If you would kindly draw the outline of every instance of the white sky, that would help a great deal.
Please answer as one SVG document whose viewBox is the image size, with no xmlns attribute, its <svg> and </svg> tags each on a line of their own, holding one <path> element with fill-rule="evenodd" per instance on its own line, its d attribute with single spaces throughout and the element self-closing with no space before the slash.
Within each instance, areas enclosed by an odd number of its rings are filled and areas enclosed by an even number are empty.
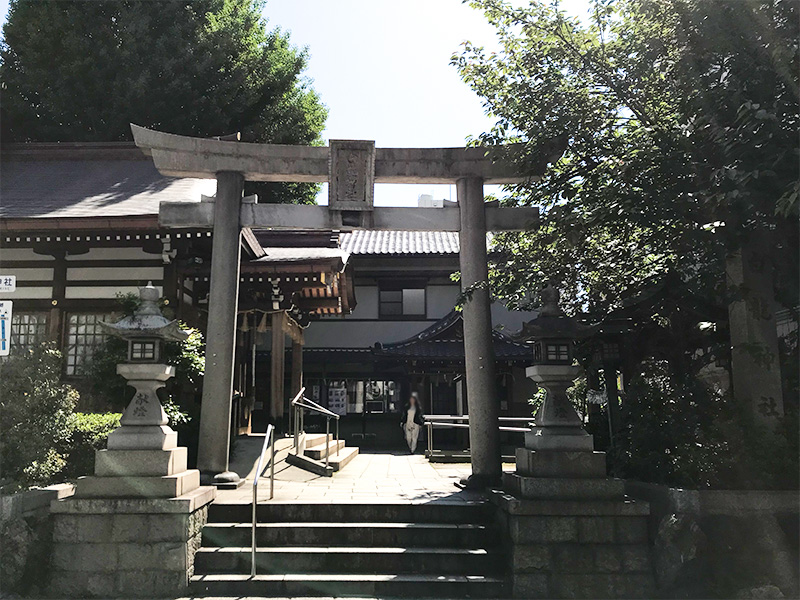
<svg viewBox="0 0 800 600">
<path fill-rule="evenodd" d="M 330 112 L 323 138 L 375 140 L 378 147 L 434 147 L 463 146 L 468 135 L 476 136 L 490 128 L 493 122 L 485 113 L 478 97 L 460 79 L 454 67 L 449 64 L 451 56 L 465 39 L 490 48 L 495 44 L 494 32 L 479 12 L 456 0 L 269 0 L 264 13 L 270 26 L 290 31 L 294 45 L 309 47 L 310 59 L 307 75 Z M 455 198 L 455 190 L 446 185 L 401 185 L 379 184 L 375 191 L 375 204 L 384 206 L 415 205 L 419 194 L 429 193 L 439 198 Z M 588 0 L 562 0 L 562 6 L 573 14 L 584 14 Z M 9 0 L 0 0 L 0 14 L 4 23 Z M 320 200 L 326 202 L 327 191 L 323 190 Z"/>
</svg>

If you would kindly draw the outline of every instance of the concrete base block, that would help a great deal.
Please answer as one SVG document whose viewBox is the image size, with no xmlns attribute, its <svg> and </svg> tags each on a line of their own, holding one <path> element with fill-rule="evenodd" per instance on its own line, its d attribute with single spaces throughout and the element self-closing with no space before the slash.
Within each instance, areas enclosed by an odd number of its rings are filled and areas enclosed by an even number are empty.
<svg viewBox="0 0 800 600">
<path fill-rule="evenodd" d="M 157 477 L 177 474 L 187 470 L 187 447 L 178 447 L 168 450 L 99 450 L 95 456 L 95 475 L 101 477 L 135 476 L 140 477 Z"/>
<path fill-rule="evenodd" d="M 200 474 L 198 470 L 186 470 L 181 473 L 160 477 L 87 477 L 79 478 L 76 487 L 75 498 L 170 498 L 181 496 L 194 490 L 200 486 Z"/>
<path fill-rule="evenodd" d="M 606 476 L 605 453 L 599 452 L 552 451 L 532 450 L 525 448 L 517 448 L 516 453 L 516 473 L 523 476 L 551 478 L 602 478 Z"/>
<path fill-rule="evenodd" d="M 503 487 L 513 494 L 522 498 L 535 499 L 567 499 L 574 500 L 617 499 L 622 500 L 624 496 L 624 481 L 608 478 L 583 479 L 531 477 L 522 476 L 515 473 L 503 473 Z"/>
<path fill-rule="evenodd" d="M 109 435 L 107 446 L 109 450 L 169 450 L 177 447 L 177 433 L 166 425 L 154 425 L 136 426 L 126 425 L 115 430 Z"/>
<path fill-rule="evenodd" d="M 495 490 L 490 498 L 499 509 L 498 523 L 503 526 L 512 594 L 514 598 L 653 598 L 655 592 L 650 547 L 646 528 L 649 509 L 647 503 L 635 503 L 620 499 L 547 500 L 522 499 Z M 609 482 L 614 486 L 618 481 L 602 479 L 587 479 L 591 483 Z M 547 482 L 553 479 L 517 477 L 521 480 Z M 559 479 L 554 481 L 568 482 L 581 480 Z"/>
<path fill-rule="evenodd" d="M 74 498 L 52 502 L 53 524 L 53 550 L 49 586 L 50 594 L 57 597 L 90 598 L 176 597 L 186 595 L 189 581 L 194 571 L 194 555 L 199 547 L 203 528 L 207 520 L 208 506 L 215 496 L 214 488 L 204 487 L 175 498 L 126 498 L 122 499 Z M 105 481 L 135 478 L 91 478 Z"/>
<path fill-rule="evenodd" d="M 586 452 L 590 452 L 594 451 L 593 437 L 579 428 L 575 428 L 577 434 L 573 435 L 548 434 L 547 429 L 533 426 L 531 430 L 525 433 L 525 447 L 532 450 Z"/>
</svg>

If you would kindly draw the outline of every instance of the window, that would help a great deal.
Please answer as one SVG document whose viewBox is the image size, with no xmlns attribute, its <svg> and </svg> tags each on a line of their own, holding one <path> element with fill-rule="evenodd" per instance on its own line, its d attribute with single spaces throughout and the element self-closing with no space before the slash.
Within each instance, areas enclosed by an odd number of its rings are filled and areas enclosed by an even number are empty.
<svg viewBox="0 0 800 600">
<path fill-rule="evenodd" d="M 381 317 L 426 317 L 426 306 L 425 287 L 412 287 L 392 288 L 388 289 L 382 288 L 379 293 L 379 313 Z"/>
<path fill-rule="evenodd" d="M 569 358 L 569 346 L 565 344 L 551 344 L 547 343 L 547 361 L 567 361 Z"/>
<path fill-rule="evenodd" d="M 91 314 L 83 313 L 77 314 L 73 313 L 68 315 L 67 328 L 66 353 L 66 375 L 73 375 L 79 374 L 80 367 L 90 359 L 96 348 L 104 342 L 106 336 L 99 323 L 113 320 L 110 314 Z"/>
<path fill-rule="evenodd" d="M 16 350 L 27 350 L 47 340 L 48 312 L 27 313 L 12 313 L 11 347 Z"/>
<path fill-rule="evenodd" d="M 156 341 L 133 341 L 130 345 L 130 360 L 134 362 L 154 362 L 157 360 L 156 345 Z"/>
</svg>

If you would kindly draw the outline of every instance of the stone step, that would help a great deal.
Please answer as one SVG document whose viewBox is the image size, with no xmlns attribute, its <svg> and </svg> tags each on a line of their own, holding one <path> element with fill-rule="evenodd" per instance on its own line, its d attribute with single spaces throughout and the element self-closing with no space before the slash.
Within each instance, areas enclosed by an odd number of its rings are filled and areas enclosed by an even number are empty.
<svg viewBox="0 0 800 600">
<path fill-rule="evenodd" d="M 291 451 L 286 457 L 286 463 L 323 477 L 331 477 L 334 471 L 330 464 L 326 467 L 324 462 L 313 459 L 303 454 L 295 454 Z"/>
<path fill-rule="evenodd" d="M 359 547 L 332 546 L 278 547 L 258 547 L 256 551 L 256 564 L 259 571 L 266 573 L 300 573 L 304 574 L 321 573 L 360 574 L 383 573 L 410 574 L 459 574 L 475 572 L 486 574 L 500 572 L 502 565 L 501 554 L 481 548 L 470 549 L 458 548 Z M 249 573 L 251 568 L 251 547 L 201 547 L 195 556 L 195 574 Z"/>
<path fill-rule="evenodd" d="M 92 476 L 79 478 L 76 485 L 75 498 L 172 498 L 183 495 L 197 489 L 200 485 L 200 474 L 198 470 L 193 469 L 162 477 L 140 476 L 129 476 L 102 477 Z"/>
<path fill-rule="evenodd" d="M 337 574 L 257 575 L 253 578 L 248 574 L 194 575 L 190 585 L 190 594 L 194 597 L 293 597 L 344 596 L 430 598 L 501 598 L 507 596 L 505 581 L 501 578 L 482 575 L 408 575 L 386 574 L 356 575 Z"/>
<path fill-rule="evenodd" d="M 282 522 L 278 523 L 258 523 L 256 534 L 257 546 L 299 546 L 304 545 L 323 546 L 397 546 L 412 547 L 425 546 L 484 547 L 496 545 L 499 541 L 495 536 L 490 535 L 487 526 L 476 524 L 446 524 L 442 523 L 384 522 L 349 524 L 345 523 Z M 208 523 L 203 530 L 202 545 L 219 547 L 230 546 L 247 546 L 251 539 L 251 525 L 247 523 Z"/>
<path fill-rule="evenodd" d="M 315 460 L 324 461 L 326 446 L 323 439 L 322 443 L 317 444 L 310 448 L 306 447 L 305 454 L 306 456 Z M 344 448 L 345 444 L 344 440 L 331 440 L 327 445 L 330 455 L 328 456 L 333 457 L 336 452 Z"/>
<path fill-rule="evenodd" d="M 329 466 L 336 472 L 341 470 L 359 454 L 359 447 L 345 447 L 340 450 L 338 454 L 331 454 L 329 461 Z"/>
<path fill-rule="evenodd" d="M 318 503 L 274 502 L 257 504 L 257 520 L 261 523 L 302 522 L 338 522 L 343 523 L 386 522 L 441 523 L 447 524 L 458 523 L 480 524 L 489 522 L 493 513 L 493 507 L 486 501 L 465 502 L 439 501 L 413 504 L 405 503 L 346 503 Z M 209 522 L 248 523 L 252 521 L 252 504 L 230 504 L 214 503 L 209 508 Z"/>
<path fill-rule="evenodd" d="M 100 450 L 95 453 L 95 475 L 101 477 L 133 476 L 138 477 L 159 477 L 167 475 L 173 475 L 187 471 L 187 447 L 177 447 L 166 450 Z"/>
<path fill-rule="evenodd" d="M 305 433 L 305 449 L 314 448 L 320 446 L 324 446 L 326 438 L 326 434 L 313 434 Z M 328 441 L 330 442 L 334 440 L 334 434 L 328 434 L 327 437 Z"/>
</svg>

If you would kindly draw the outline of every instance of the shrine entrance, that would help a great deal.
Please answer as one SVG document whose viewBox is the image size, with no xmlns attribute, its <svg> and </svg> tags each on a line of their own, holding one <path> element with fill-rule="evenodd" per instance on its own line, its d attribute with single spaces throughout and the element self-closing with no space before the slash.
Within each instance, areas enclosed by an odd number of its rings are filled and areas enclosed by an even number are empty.
<svg viewBox="0 0 800 600">
<path fill-rule="evenodd" d="M 537 207 L 508 208 L 485 202 L 483 184 L 512 183 L 540 175 L 547 163 L 562 152 L 558 143 L 547 143 L 538 149 L 539 163 L 526 165 L 527 174 L 520 176 L 520 167 L 504 159 L 504 149 L 466 148 L 376 148 L 372 141 L 331 140 L 329 147 L 255 144 L 178 136 L 131 125 L 136 145 L 152 158 L 156 168 L 166 177 L 217 178 L 217 196 L 198 203 L 161 202 L 159 220 L 163 227 L 213 230 L 205 375 L 200 430 L 198 466 L 207 482 L 229 483 L 239 478 L 229 470 L 230 417 L 240 275 L 241 238 L 247 229 L 332 230 L 375 229 L 417 231 L 458 231 L 460 240 L 459 258 L 463 299 L 464 352 L 467 393 L 470 399 L 469 428 L 472 473 L 468 484 L 479 487 L 499 482 L 502 470 L 498 430 L 499 403 L 495 395 L 495 369 L 486 247 L 486 231 L 521 231 L 537 226 Z M 373 201 L 375 183 L 443 183 L 456 185 L 458 206 L 441 209 L 415 208 L 375 208 Z M 258 204 L 254 197 L 243 198 L 244 181 L 299 182 L 329 183 L 329 206 Z M 270 404 L 283 405 L 285 393 L 277 384 L 272 386 Z"/>
</svg>

